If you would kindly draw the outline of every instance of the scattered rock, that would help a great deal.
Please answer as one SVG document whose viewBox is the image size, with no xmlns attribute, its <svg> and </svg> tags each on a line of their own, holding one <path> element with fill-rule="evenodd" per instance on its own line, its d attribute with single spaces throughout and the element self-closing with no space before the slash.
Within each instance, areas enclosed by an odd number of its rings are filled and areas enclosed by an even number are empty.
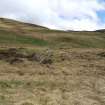
<svg viewBox="0 0 105 105">
<path fill-rule="evenodd" d="M 40 62 L 42 64 L 52 64 L 53 63 L 53 59 L 52 56 L 53 56 L 49 51 L 48 53 L 44 53 L 47 55 L 43 55 Z"/>
<path fill-rule="evenodd" d="M 41 64 L 52 64 L 53 63 L 52 54 L 51 52 L 38 53 L 34 52 L 31 54 L 26 53 L 28 54 L 23 54 L 25 53 L 20 50 L 22 49 L 11 48 L 9 49 L 1 50 L 0 53 L 0 60 L 3 60 L 11 64 L 22 63 L 24 62 L 24 60 L 32 61 L 33 63 L 33 61 L 37 62 Z"/>
<path fill-rule="evenodd" d="M 52 64 L 53 62 L 51 58 L 45 58 L 39 63 L 44 64 Z"/>
<path fill-rule="evenodd" d="M 28 60 L 33 61 L 35 61 L 40 62 L 40 58 L 41 59 L 39 54 L 33 53 L 27 56 Z"/>
<path fill-rule="evenodd" d="M 30 55 L 29 54 L 27 58 L 29 59 L 27 60 L 39 62 L 41 64 L 52 64 L 53 62 L 52 58 L 53 54 L 50 52 L 47 52 L 43 53 L 34 53 Z"/>
</svg>

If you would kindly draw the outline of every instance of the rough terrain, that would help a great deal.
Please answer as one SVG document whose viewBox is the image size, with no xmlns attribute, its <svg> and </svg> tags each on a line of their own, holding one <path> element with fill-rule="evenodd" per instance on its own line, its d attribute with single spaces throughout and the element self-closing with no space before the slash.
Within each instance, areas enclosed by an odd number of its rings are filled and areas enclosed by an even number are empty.
<svg viewBox="0 0 105 105">
<path fill-rule="evenodd" d="M 105 105 L 105 31 L 87 32 L 62 32 L 49 30 L 42 27 L 35 26 L 28 24 L 24 23 L 19 23 L 15 21 L 9 20 L 1 19 L 0 26 L 0 105 Z"/>
</svg>

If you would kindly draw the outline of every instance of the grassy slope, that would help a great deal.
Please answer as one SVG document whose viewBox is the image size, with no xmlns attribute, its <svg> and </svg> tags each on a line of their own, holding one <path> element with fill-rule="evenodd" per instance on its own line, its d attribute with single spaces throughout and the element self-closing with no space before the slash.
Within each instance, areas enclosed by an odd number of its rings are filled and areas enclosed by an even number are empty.
<svg viewBox="0 0 105 105">
<path fill-rule="evenodd" d="M 22 23 L 6 19 L 0 19 L 0 74 L 0 105 L 105 105 L 105 49 L 101 49 L 105 47 L 105 31 L 89 32 L 67 32 L 55 31 L 49 30 L 45 28 L 29 24 Z M 38 54 L 37 57 L 42 57 L 42 59 L 50 56 L 54 63 L 50 64 L 40 64 L 40 62 L 32 61 L 28 60 L 21 56 L 21 53 L 25 55 L 33 53 Z M 17 50 L 21 51 L 16 53 L 11 54 L 10 52 L 6 53 L 5 51 L 12 46 L 16 47 L 20 46 L 21 44 L 23 48 Z M 16 54 L 23 58 L 15 58 L 21 61 L 14 64 L 7 63 L 12 60 Z M 46 49 L 46 47 L 49 48 L 50 49 Z M 4 50 L 4 55 L 2 54 Z M 1 47 L 3 45 L 5 47 Z"/>
<path fill-rule="evenodd" d="M 90 32 L 68 32 L 56 31 L 50 30 L 46 28 L 34 25 L 23 23 L 22 23 L 15 21 L 4 19 L 0 19 L 0 43 L 17 44 L 22 44 L 39 45 L 44 46 L 48 45 L 53 47 L 57 46 L 56 47 L 60 48 L 64 47 L 71 48 L 105 48 L 105 35 L 104 31 Z"/>
<path fill-rule="evenodd" d="M 25 45 L 23 44 L 31 45 L 35 45 L 44 46 L 48 44 L 47 41 L 42 40 L 37 38 L 35 38 L 28 36 L 20 35 L 17 33 L 3 30 L 0 30 L 0 43 L 3 44 L 3 43 L 6 44 L 21 44 Z"/>
</svg>

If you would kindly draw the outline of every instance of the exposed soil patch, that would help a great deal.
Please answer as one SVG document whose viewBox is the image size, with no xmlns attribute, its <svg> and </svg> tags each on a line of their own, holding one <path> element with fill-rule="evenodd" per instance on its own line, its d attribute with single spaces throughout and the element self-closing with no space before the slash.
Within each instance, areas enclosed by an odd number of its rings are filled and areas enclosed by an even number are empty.
<svg viewBox="0 0 105 105">
<path fill-rule="evenodd" d="M 10 49 L 6 49 L 0 50 L 0 60 L 3 60 L 11 64 L 20 63 L 24 63 L 25 60 L 32 62 L 38 62 L 40 64 L 50 64 L 50 65 L 54 63 L 55 62 L 71 61 L 73 59 L 77 59 L 90 61 L 93 60 L 104 59 L 105 57 L 105 52 L 103 51 L 94 52 L 88 51 L 82 52 L 78 52 L 74 50 L 75 51 L 62 51 L 62 53 L 58 51 L 56 54 L 52 54 L 54 53 L 49 50 L 47 51 L 43 51 L 39 53 L 40 52 L 34 51 L 33 51 L 30 53 L 25 52 L 23 48 L 8 48 Z"/>
<path fill-rule="evenodd" d="M 0 51 L 0 60 L 3 60 L 11 64 L 20 63 L 24 63 L 25 59 L 26 60 L 33 62 L 36 61 L 34 62 L 39 62 L 41 64 L 52 64 L 53 62 L 52 58 L 52 54 L 48 53 L 46 54 L 42 53 L 32 52 L 32 54 L 25 53 L 22 51 L 20 50 L 22 49 L 10 48 L 9 49 L 5 49 Z"/>
<path fill-rule="evenodd" d="M 100 52 L 102 53 L 97 54 L 98 56 L 103 57 L 105 58 L 105 52 Z"/>
</svg>

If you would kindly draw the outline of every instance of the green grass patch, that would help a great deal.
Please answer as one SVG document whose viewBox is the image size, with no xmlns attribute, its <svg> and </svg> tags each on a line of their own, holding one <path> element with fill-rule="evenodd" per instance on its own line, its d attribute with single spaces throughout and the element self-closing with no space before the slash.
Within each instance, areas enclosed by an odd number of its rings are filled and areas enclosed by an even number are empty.
<svg viewBox="0 0 105 105">
<path fill-rule="evenodd" d="M 83 35 L 82 31 L 80 35 L 80 31 L 77 35 L 77 32 L 76 34 L 74 33 L 70 34 L 72 33 L 66 34 L 64 36 L 54 37 L 55 38 L 51 39 L 53 43 L 54 41 L 55 46 L 61 47 L 74 48 L 105 48 L 105 35 L 104 34 L 96 33 L 96 34 L 93 32 L 91 32 L 90 36 L 89 33 L 84 33 Z"/>
<path fill-rule="evenodd" d="M 1 30 L 0 31 L 0 43 L 4 43 L 13 44 L 28 44 L 33 45 L 44 46 L 48 45 L 48 42 L 44 40 L 36 38 L 35 38 L 29 36 L 19 35 L 14 32 L 7 31 Z"/>
</svg>

